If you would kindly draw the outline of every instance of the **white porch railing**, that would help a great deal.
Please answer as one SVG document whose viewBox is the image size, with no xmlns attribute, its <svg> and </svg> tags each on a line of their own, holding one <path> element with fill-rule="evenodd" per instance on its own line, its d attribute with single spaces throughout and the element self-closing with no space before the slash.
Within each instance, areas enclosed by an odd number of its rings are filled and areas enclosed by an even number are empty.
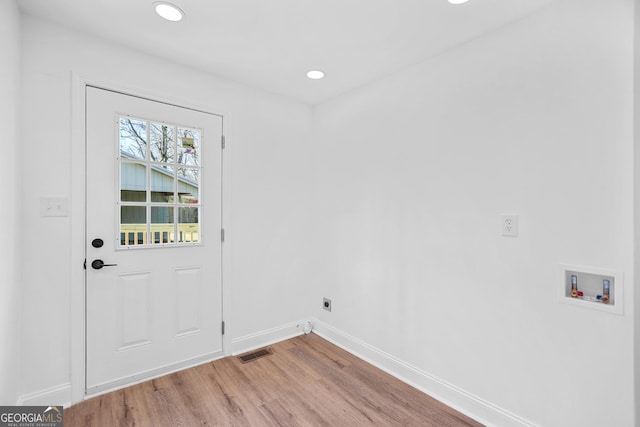
<svg viewBox="0 0 640 427">
<path fill-rule="evenodd" d="M 150 224 L 150 237 L 147 233 L 147 224 L 120 224 L 120 243 L 124 246 L 150 245 L 172 243 L 192 243 L 199 242 L 199 224 L 178 224 L 177 240 L 173 224 Z"/>
</svg>

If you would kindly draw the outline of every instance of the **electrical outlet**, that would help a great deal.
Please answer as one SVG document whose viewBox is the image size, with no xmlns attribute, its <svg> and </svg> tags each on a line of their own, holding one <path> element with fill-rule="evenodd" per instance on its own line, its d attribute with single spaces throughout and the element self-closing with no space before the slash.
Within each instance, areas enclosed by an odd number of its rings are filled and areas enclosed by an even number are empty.
<svg viewBox="0 0 640 427">
<path fill-rule="evenodd" d="M 518 216 L 514 214 L 510 215 L 501 215 L 501 232 L 502 236 L 514 237 L 518 236 Z"/>
<path fill-rule="evenodd" d="M 331 312 L 331 300 L 327 298 L 323 298 L 323 309 L 328 311 Z"/>
</svg>

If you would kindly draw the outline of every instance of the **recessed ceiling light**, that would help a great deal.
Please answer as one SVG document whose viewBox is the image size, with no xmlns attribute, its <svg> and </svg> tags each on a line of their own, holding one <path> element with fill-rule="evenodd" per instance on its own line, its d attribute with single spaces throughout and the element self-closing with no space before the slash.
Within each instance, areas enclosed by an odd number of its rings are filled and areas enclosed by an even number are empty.
<svg viewBox="0 0 640 427">
<path fill-rule="evenodd" d="M 164 2 L 155 2 L 154 5 L 157 14 L 163 18 L 170 21 L 175 22 L 182 20 L 184 13 L 180 8 L 170 3 Z"/>
<path fill-rule="evenodd" d="M 450 2 L 448 3 L 455 4 L 462 4 L 467 2 L 469 0 L 447 0 Z"/>
<path fill-rule="evenodd" d="M 312 70 L 307 72 L 307 77 L 310 79 L 316 80 L 324 78 L 325 74 L 323 71 L 319 70 Z"/>
</svg>

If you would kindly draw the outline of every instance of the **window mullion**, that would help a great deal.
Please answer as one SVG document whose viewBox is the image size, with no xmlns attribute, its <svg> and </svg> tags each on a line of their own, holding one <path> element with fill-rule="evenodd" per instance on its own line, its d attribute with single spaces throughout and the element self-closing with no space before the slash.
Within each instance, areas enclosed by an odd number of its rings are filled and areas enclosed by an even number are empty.
<svg viewBox="0 0 640 427">
<path fill-rule="evenodd" d="M 152 222 L 151 213 L 151 185 L 152 174 L 151 169 L 150 154 L 151 138 L 150 129 L 151 125 L 150 121 L 146 121 L 146 142 L 147 140 L 146 149 L 146 158 L 145 156 L 146 164 L 147 181 L 146 192 L 146 205 L 147 219 L 146 224 L 147 238 L 147 242 L 154 242 L 151 229 L 151 220 Z"/>
</svg>

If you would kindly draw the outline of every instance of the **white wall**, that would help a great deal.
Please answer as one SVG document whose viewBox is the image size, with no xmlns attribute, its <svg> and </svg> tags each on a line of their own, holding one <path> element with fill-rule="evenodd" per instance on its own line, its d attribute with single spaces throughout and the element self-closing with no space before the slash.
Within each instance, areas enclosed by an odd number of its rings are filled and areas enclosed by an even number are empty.
<svg viewBox="0 0 640 427">
<path fill-rule="evenodd" d="M 634 5 L 635 28 L 634 49 L 634 55 L 635 59 L 634 66 L 634 138 L 635 144 L 634 155 L 635 171 L 634 184 L 634 219 L 635 263 L 634 265 L 636 273 L 640 269 L 640 149 L 636 148 L 640 146 L 640 109 L 640 8 L 636 2 Z M 640 425 L 640 356 L 640 315 L 635 315 L 634 335 L 635 373 L 635 403 L 636 425 Z M 640 307 L 640 292 L 635 292 L 634 307 Z M 638 288 L 637 283 L 640 281 L 640 277 L 636 274 L 634 284 L 633 282 L 634 290 Z"/>
<path fill-rule="evenodd" d="M 19 382 L 20 362 L 20 274 L 18 266 L 20 218 L 20 208 L 18 196 L 20 192 L 18 156 L 20 152 L 19 112 L 20 98 L 20 16 L 15 0 L 7 1 L 0 17 L 0 53 L 2 57 L 0 64 L 0 129 L 2 129 L 0 139 L 3 155 L 0 171 L 0 180 L 3 190 L 3 200 L 0 204 L 0 224 L 4 224 L 3 231 L 3 243 L 0 248 L 0 342 L 3 349 L 0 353 L 0 405 L 13 405 L 19 400 L 16 386 Z"/>
<path fill-rule="evenodd" d="M 633 0 L 564 0 L 517 23 L 494 32 L 373 85 L 320 105 L 315 112 L 314 152 L 316 180 L 316 211 L 320 214 L 315 239 L 314 304 L 318 318 L 346 340 L 351 337 L 431 377 L 452 385 L 451 402 L 465 410 L 463 395 L 489 403 L 498 412 L 543 426 L 632 426 L 634 417 L 633 300 Z M 607 268 L 624 272 L 626 284 L 623 316 L 558 303 L 559 263 Z M 519 213 L 520 236 L 515 239 L 499 236 L 499 214 Z M 332 313 L 319 309 L 322 296 L 333 299 Z"/>
<path fill-rule="evenodd" d="M 71 107 L 70 71 L 205 105 L 218 106 L 231 116 L 227 159 L 230 169 L 226 279 L 232 288 L 230 332 L 236 340 L 316 314 L 323 323 L 489 404 L 528 421 L 545 426 L 632 425 L 633 421 L 633 181 L 632 0 L 565 0 L 537 14 L 385 80 L 317 107 L 313 118 L 305 106 L 58 27 L 30 17 L 23 18 L 23 124 L 18 165 L 2 169 L 2 182 L 24 181 L 16 192 L 25 229 L 21 254 L 24 286 L 21 395 L 62 388 L 70 382 L 70 298 L 82 260 L 70 260 L 75 243 L 69 237 L 83 218 L 41 218 L 38 213 L 39 196 L 72 196 Z M 624 271 L 626 284 L 625 315 L 619 316 L 557 303 L 558 263 L 580 264 Z M 0 352 L 1 402 L 15 400 L 16 390 L 4 383 L 17 381 L 18 352 Z M 520 237 L 508 239 L 498 236 L 499 213 L 520 214 Z M 1 90 L 15 90 L 18 67 L 2 60 L 0 72 Z M 2 287 L 20 278 L 8 255 L 1 257 Z M 0 322 L 0 337 L 16 342 L 15 319 Z M 18 55 L 19 36 L 1 37 L 2 52 Z M 14 12 L 2 15 L 0 29 L 18 29 Z M 318 309 L 323 295 L 334 300 L 331 314 Z M 18 133 L 10 114 L 0 114 L 3 126 Z M 1 309 L 17 299 L 17 285 L 7 288 L 16 297 L 0 301 Z M 5 211 L 2 203 L 1 217 L 15 223 L 15 210 Z M 18 101 L 2 104 L 2 112 L 15 110 Z"/>
<path fill-rule="evenodd" d="M 23 17 L 24 127 L 20 146 L 9 144 L 20 153 L 23 185 L 21 202 L 24 223 L 22 261 L 25 303 L 23 307 L 23 366 L 20 392 L 28 403 L 50 398 L 67 399 L 71 375 L 70 348 L 70 316 L 72 291 L 82 287 L 82 259 L 70 259 L 78 244 L 78 224 L 84 220 L 82 214 L 63 218 L 43 218 L 39 216 L 39 197 L 44 196 L 70 197 L 71 206 L 79 206 L 73 196 L 82 197 L 72 175 L 79 168 L 70 161 L 77 157 L 72 151 L 71 102 L 72 97 L 71 70 L 85 78 L 106 80 L 171 99 L 184 100 L 191 105 L 208 107 L 224 114 L 228 145 L 225 166 L 229 180 L 225 185 L 230 204 L 226 207 L 228 239 L 225 248 L 225 279 L 231 290 L 230 305 L 225 308 L 228 331 L 234 340 L 303 319 L 311 310 L 306 301 L 306 258 L 302 253 L 310 229 L 307 218 L 309 181 L 305 172 L 309 170 L 310 108 L 302 104 L 226 81 L 29 17 Z"/>
</svg>

